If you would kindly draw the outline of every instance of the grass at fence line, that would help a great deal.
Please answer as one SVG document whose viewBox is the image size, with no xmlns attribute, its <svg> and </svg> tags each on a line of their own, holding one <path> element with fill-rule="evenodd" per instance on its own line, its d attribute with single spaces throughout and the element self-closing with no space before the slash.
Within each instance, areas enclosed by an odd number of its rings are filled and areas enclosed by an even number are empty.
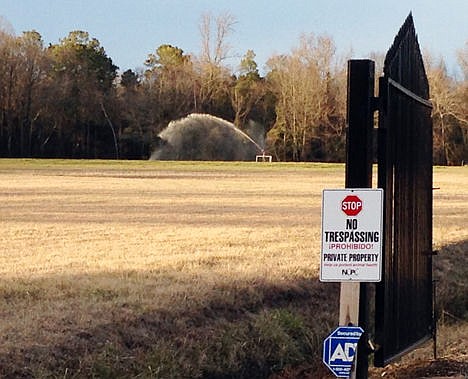
<svg viewBox="0 0 468 379">
<path fill-rule="evenodd" d="M 214 171 L 220 170 L 231 171 L 235 171 L 240 168 L 244 171 L 300 171 L 305 169 L 322 170 L 340 172 L 344 169 L 344 164 L 338 163 L 310 163 L 306 162 L 298 163 L 272 162 L 238 162 L 206 161 L 161 161 L 139 160 L 93 160 L 83 159 L 79 160 L 73 159 L 8 159 L 4 158 L 0 160 L 0 170 L 24 170 L 73 169 L 83 171 L 95 169 L 98 170 L 113 171 L 124 170 L 128 172 L 132 170 L 145 171 L 163 170 L 178 171 Z"/>
<path fill-rule="evenodd" d="M 0 160 L 0 315 L 0 377 L 101 377 L 220 378 L 267 377 L 287 366 L 307 364 L 321 370 L 320 351 L 323 338 L 337 325 L 339 285 L 318 282 L 320 241 L 321 191 L 325 188 L 344 188 L 344 165 L 234 162 L 181 162 L 54 160 Z M 468 194 L 458 189 L 468 187 L 467 168 L 435 168 L 434 185 L 442 189 L 435 191 L 434 240 L 441 251 L 441 296 L 458 300 L 457 307 L 444 310 L 457 317 L 459 308 L 463 308 L 463 267 L 457 266 L 459 282 L 444 283 L 444 275 L 465 253 L 461 247 L 467 240 Z M 452 290 L 444 292 L 449 283 Z"/>
</svg>

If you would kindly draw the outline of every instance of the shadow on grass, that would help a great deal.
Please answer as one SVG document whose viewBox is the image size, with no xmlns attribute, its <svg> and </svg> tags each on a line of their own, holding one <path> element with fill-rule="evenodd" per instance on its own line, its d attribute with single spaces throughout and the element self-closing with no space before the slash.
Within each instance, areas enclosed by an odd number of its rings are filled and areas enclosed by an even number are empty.
<svg viewBox="0 0 468 379">
<path fill-rule="evenodd" d="M 320 356 L 323 339 L 337 325 L 339 293 L 339 284 L 320 283 L 316 277 L 303 277 L 279 283 L 257 280 L 253 282 L 220 283 L 214 286 L 199 305 L 176 310 L 154 309 L 143 311 L 134 305 L 123 302 L 116 304 L 107 322 L 94 325 L 86 329 L 70 324 L 60 339 L 20 346 L 0 354 L 0 377 L 5 378 L 29 378 L 52 377 L 81 378 L 203 378 L 207 379 L 240 378 L 267 378 L 276 373 L 278 378 L 319 378 L 323 369 Z M 442 247 L 434 262 L 434 277 L 439 280 L 437 288 L 439 314 L 453 314 L 453 321 L 467 320 L 467 289 L 468 241 Z M 0 300 L 6 302 L 19 293 L 4 291 L 0 293 Z M 106 289 L 96 288 L 104 299 L 107 295 Z M 88 278 L 91 284 L 94 280 L 99 284 L 99 276 Z M 293 367 L 303 367 L 296 372 Z M 65 278 L 72 283 L 74 278 Z M 42 301 L 39 295 L 36 301 Z"/>
<path fill-rule="evenodd" d="M 439 319 L 450 321 L 468 321 L 468 277 L 467 273 L 468 269 L 468 240 L 448 245 L 441 248 L 438 254 L 434 259 L 434 280 L 436 280 L 436 312 Z"/>
<path fill-rule="evenodd" d="M 314 360 L 318 356 L 324 335 L 336 324 L 339 286 L 335 284 L 322 284 L 315 278 L 298 278 L 294 282 L 270 283 L 259 280 L 254 283 L 218 284 L 210 292 L 210 297 L 201 302 L 202 306 L 174 311 L 159 309 L 141 312 L 124 303 L 113 309 L 109 322 L 99 324 L 84 330 L 70 324 L 60 341 L 38 342 L 29 346 L 18 346 L 0 356 L 0 376 L 5 378 L 70 377 L 126 378 L 131 377 L 177 378 L 264 378 L 288 365 L 295 365 Z M 2 298 L 7 301 L 14 295 L 10 292 L 4 292 Z"/>
</svg>

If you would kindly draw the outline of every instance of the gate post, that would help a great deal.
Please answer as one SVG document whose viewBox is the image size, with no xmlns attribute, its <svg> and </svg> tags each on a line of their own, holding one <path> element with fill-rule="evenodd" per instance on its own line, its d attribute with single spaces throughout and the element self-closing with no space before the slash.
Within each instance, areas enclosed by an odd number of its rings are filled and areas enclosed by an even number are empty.
<svg viewBox="0 0 468 379">
<path fill-rule="evenodd" d="M 373 143 L 374 93 L 375 63 L 370 60 L 349 60 L 348 65 L 347 102 L 347 132 L 345 188 L 372 188 Z M 356 366 L 351 378 L 366 379 L 368 375 L 368 350 L 367 346 L 369 322 L 369 296 L 367 283 L 351 283 L 341 282 L 339 322 L 341 326 L 351 324 L 360 326 L 365 330 L 358 346 Z"/>
</svg>

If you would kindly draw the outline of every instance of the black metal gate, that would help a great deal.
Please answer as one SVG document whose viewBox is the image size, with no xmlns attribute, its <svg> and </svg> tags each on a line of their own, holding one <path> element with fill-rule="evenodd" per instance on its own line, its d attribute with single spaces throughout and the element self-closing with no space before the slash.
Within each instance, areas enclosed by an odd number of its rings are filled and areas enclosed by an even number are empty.
<svg viewBox="0 0 468 379">
<path fill-rule="evenodd" d="M 378 348 L 375 354 L 375 365 L 381 367 L 416 347 L 419 344 L 431 338 L 433 327 L 432 276 L 432 134 L 431 105 L 429 101 L 429 88 L 411 14 L 410 14 L 396 37 L 393 45 L 388 52 L 385 59 L 384 74 L 379 83 L 379 119 L 378 186 L 385 190 L 385 215 L 383 279 L 376 287 L 376 312 L 375 337 Z"/>
</svg>

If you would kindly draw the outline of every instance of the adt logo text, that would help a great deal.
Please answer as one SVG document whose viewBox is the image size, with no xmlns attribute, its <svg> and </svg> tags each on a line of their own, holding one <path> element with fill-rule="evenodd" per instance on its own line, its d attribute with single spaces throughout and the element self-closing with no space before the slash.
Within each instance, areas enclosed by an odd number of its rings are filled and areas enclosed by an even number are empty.
<svg viewBox="0 0 468 379">
<path fill-rule="evenodd" d="M 339 342 L 337 343 L 333 350 L 334 343 L 332 341 L 332 350 L 333 352 L 330 358 L 330 363 L 334 365 L 338 364 L 343 363 L 353 362 L 357 346 L 357 343 L 353 343 L 345 342 L 344 345 Z"/>
<path fill-rule="evenodd" d="M 354 360 L 356 355 L 358 342 L 363 333 L 363 329 L 359 327 L 339 327 L 334 331 L 324 340 L 323 353 L 323 361 L 330 370 L 339 378 L 349 378 Z"/>
</svg>

